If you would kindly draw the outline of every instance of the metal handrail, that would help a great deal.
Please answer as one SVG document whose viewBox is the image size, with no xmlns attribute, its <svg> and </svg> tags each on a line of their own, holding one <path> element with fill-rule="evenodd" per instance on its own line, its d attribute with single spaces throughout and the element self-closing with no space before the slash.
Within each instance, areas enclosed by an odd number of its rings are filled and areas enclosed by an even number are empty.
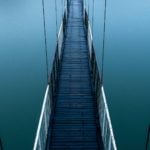
<svg viewBox="0 0 150 150">
<path fill-rule="evenodd" d="M 42 108 L 39 121 L 37 130 L 34 144 L 33 149 L 34 150 L 45 150 L 46 146 L 48 131 L 51 117 L 51 113 L 53 108 L 54 103 L 53 98 L 54 94 L 55 96 L 58 74 L 59 65 L 61 60 L 62 54 L 62 47 L 65 30 L 64 26 L 65 26 L 67 19 L 67 0 L 65 5 L 66 5 L 64 13 L 64 15 L 60 28 L 57 41 L 56 49 L 51 73 L 48 85 L 47 86 L 45 94 L 44 99 L 42 106 Z"/>
<path fill-rule="evenodd" d="M 89 58 L 92 71 L 93 79 L 93 83 L 95 91 L 98 106 L 99 120 L 100 125 L 102 133 L 102 137 L 105 150 L 117 150 L 117 149 L 114 136 L 109 112 L 103 86 L 101 86 L 100 81 L 100 76 L 95 55 L 93 44 L 92 34 L 90 25 L 87 13 L 85 7 L 84 9 L 84 18 L 85 26 L 87 30 L 87 35 L 89 51 Z M 33 150 L 44 150 L 46 146 L 48 131 L 53 103 L 53 97 L 55 93 L 56 89 L 56 85 L 58 74 L 58 70 L 62 55 L 62 44 L 65 31 L 64 30 L 64 26 L 66 23 L 68 14 L 67 9 L 68 11 L 67 2 L 68 0 L 66 2 L 66 6 L 64 14 L 63 22 L 62 22 L 58 36 L 57 44 L 56 49 L 53 65 L 50 78 L 49 81 L 49 85 L 47 85 L 47 87 L 43 103 L 40 117 L 38 126 L 34 145 Z"/>
<path fill-rule="evenodd" d="M 94 87 L 96 97 L 98 110 L 99 116 L 99 121 L 102 137 L 104 148 L 106 150 L 117 150 L 116 142 L 114 136 L 111 120 L 106 98 L 103 85 L 101 85 L 100 80 L 100 75 L 95 54 L 94 46 L 93 45 L 93 41 L 92 32 L 88 16 L 85 6 L 84 9 L 84 21 L 85 27 L 87 31 L 87 36 L 89 52 L 89 62 L 91 67 L 90 67 L 92 72 L 93 82 L 93 89 Z"/>
<path fill-rule="evenodd" d="M 49 98 L 48 94 L 49 96 L 48 92 L 49 94 L 49 86 L 48 84 L 46 91 L 44 98 L 44 99 L 43 103 L 40 117 L 38 126 L 35 140 L 34 145 L 34 146 L 33 150 L 42 150 L 45 146 L 44 145 L 42 146 L 41 142 L 42 142 L 44 141 L 44 144 L 46 144 L 46 138 L 43 138 L 43 141 L 41 141 L 41 138 L 40 139 L 41 135 L 40 136 L 41 133 L 43 120 L 45 115 L 46 115 L 45 109 L 47 105 L 46 105 L 48 100 L 47 99 Z M 45 126 L 48 125 L 49 121 L 49 118 L 48 121 Z M 44 131 L 46 132 L 45 135 L 46 136 L 48 132 L 49 131 Z M 50 109 L 51 111 L 51 108 Z M 45 128 L 46 130 L 46 127 Z"/>
</svg>

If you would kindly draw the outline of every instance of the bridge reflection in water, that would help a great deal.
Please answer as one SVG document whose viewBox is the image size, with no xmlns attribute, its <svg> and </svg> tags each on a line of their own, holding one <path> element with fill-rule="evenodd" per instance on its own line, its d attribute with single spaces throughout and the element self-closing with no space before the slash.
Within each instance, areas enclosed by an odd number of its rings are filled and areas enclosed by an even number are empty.
<svg viewBox="0 0 150 150">
<path fill-rule="evenodd" d="M 38 127 L 35 140 L 34 146 L 34 150 L 62 149 L 66 150 L 69 149 L 92 149 L 117 150 L 113 132 L 106 99 L 103 86 L 101 84 L 100 74 L 98 68 L 93 45 L 92 38 L 92 33 L 86 9 L 83 0 L 66 0 L 65 3 L 65 7 L 63 19 L 58 36 L 58 38 L 55 55 L 52 69 L 46 91 Z"/>
</svg>

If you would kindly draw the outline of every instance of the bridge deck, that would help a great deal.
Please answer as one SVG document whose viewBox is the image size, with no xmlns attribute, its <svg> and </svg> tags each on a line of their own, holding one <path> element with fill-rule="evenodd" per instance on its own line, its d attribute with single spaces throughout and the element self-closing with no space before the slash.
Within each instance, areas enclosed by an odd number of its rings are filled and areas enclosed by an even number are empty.
<svg viewBox="0 0 150 150">
<path fill-rule="evenodd" d="M 93 92 L 92 87 L 91 81 L 91 77 L 89 65 L 88 50 L 86 35 L 85 27 L 84 26 L 83 19 L 82 0 L 70 0 L 70 9 L 68 17 L 68 21 L 66 25 L 66 30 L 63 47 L 62 64 L 61 62 L 60 73 L 58 83 L 58 87 L 56 95 L 56 104 L 51 135 L 51 140 L 50 149 L 65 149 L 63 150 L 72 149 L 91 149 L 93 150 L 98 149 L 102 149 L 102 146 L 99 133 L 100 132 L 97 127 L 96 110 L 96 103 Z"/>
</svg>

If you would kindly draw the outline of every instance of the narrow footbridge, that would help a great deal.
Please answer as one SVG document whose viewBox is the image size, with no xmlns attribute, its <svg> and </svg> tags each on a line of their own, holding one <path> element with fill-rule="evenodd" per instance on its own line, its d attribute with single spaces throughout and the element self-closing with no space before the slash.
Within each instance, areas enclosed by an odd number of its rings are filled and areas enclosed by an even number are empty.
<svg viewBox="0 0 150 150">
<path fill-rule="evenodd" d="M 113 132 L 106 99 L 103 86 L 101 84 L 100 75 L 95 55 L 92 39 L 92 34 L 90 25 L 86 9 L 83 0 L 66 0 L 64 14 L 58 37 L 56 49 L 55 56 L 52 69 L 47 87 L 40 117 L 34 145 L 33 150 L 46 150 L 55 149 L 70 150 L 75 149 L 79 150 L 82 149 L 97 150 L 95 149 L 104 150 L 117 150 L 116 146 Z"/>
</svg>

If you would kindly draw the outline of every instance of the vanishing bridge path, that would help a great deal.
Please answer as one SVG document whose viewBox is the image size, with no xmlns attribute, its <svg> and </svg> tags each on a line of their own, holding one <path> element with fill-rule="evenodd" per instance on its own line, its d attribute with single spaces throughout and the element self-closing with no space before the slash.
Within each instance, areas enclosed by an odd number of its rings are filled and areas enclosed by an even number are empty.
<svg viewBox="0 0 150 150">
<path fill-rule="evenodd" d="M 96 115 L 97 113 L 96 104 L 96 100 L 94 96 L 94 91 L 93 93 L 91 82 L 92 84 L 89 65 L 88 54 L 88 45 L 84 26 L 83 17 L 83 9 L 82 5 L 83 1 L 81 0 L 70 0 L 68 19 L 66 26 L 65 36 L 63 46 L 63 50 L 62 59 L 58 81 L 58 88 L 56 94 L 56 103 L 54 116 L 53 120 L 52 133 L 50 148 L 51 149 L 98 149 L 103 146 L 101 140 L 99 132 L 97 132 L 98 128 L 98 123 Z"/>
<path fill-rule="evenodd" d="M 75 149 L 79 150 L 84 149 L 94 150 L 98 149 L 102 150 L 104 149 L 113 150 L 117 150 L 114 137 L 110 118 L 105 95 L 95 55 L 92 38 L 92 33 L 85 5 L 83 0 L 66 0 L 64 13 L 62 22 L 58 36 L 56 49 L 55 56 L 51 73 L 49 78 L 44 100 L 36 136 L 33 150 L 41 150 L 58 149 L 69 150 Z M 44 8 L 43 13 L 44 15 Z"/>
</svg>

